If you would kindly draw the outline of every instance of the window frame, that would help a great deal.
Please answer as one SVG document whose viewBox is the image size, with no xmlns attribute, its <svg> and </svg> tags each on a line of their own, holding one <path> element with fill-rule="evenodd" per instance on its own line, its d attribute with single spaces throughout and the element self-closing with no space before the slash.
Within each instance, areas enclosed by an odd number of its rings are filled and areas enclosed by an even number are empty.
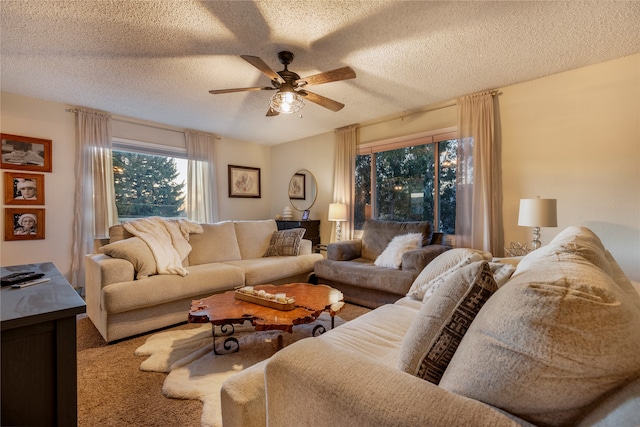
<svg viewBox="0 0 640 427">
<path fill-rule="evenodd" d="M 372 218 L 378 218 L 377 199 L 377 190 L 373 178 L 377 178 L 376 171 L 376 154 L 382 152 L 390 151 L 403 148 L 429 144 L 435 144 L 449 140 L 458 139 L 457 125 L 450 127 L 382 140 L 360 144 L 356 148 L 356 156 L 365 155 L 371 155 L 370 164 L 370 175 L 372 179 L 370 191 L 371 193 L 371 212 Z M 434 193 L 434 207 L 433 205 L 434 216 L 433 223 L 434 231 L 440 231 L 439 210 L 439 190 Z M 434 159 L 434 180 L 436 184 L 439 183 L 440 159 L 436 148 Z"/>
</svg>

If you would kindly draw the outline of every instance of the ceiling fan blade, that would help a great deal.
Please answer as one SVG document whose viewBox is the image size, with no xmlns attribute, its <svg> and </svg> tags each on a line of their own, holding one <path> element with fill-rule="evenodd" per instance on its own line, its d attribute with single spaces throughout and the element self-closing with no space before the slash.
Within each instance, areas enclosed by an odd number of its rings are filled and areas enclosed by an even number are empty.
<svg viewBox="0 0 640 427">
<path fill-rule="evenodd" d="M 344 67 L 325 72 L 302 78 L 295 82 L 299 85 L 317 85 L 332 82 L 344 80 L 351 79 L 356 77 L 355 71 L 350 67 L 346 66 Z"/>
<path fill-rule="evenodd" d="M 270 87 L 250 87 L 246 88 L 236 88 L 230 89 L 214 90 L 210 90 L 209 93 L 214 94 L 234 93 L 235 92 L 253 91 L 268 90 L 273 90 L 276 88 Z"/>
<path fill-rule="evenodd" d="M 267 118 L 268 117 L 278 116 L 279 114 L 280 113 L 276 111 L 271 108 L 270 107 L 266 114 Z"/>
<path fill-rule="evenodd" d="M 296 92 L 300 95 L 304 97 L 304 99 L 336 112 L 342 109 L 345 105 L 343 104 L 325 97 L 305 90 L 301 91 Z"/>
<path fill-rule="evenodd" d="M 253 56 L 245 55 L 241 55 L 241 58 L 248 62 L 255 67 L 272 80 L 277 80 L 275 81 L 283 82 L 282 78 L 265 63 L 261 58 Z"/>
</svg>

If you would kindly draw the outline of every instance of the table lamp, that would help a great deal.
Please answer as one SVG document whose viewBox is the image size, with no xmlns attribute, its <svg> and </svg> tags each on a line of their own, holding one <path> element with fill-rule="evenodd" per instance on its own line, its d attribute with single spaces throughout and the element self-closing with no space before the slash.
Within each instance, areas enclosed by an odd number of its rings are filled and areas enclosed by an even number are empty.
<svg viewBox="0 0 640 427">
<path fill-rule="evenodd" d="M 525 226 L 534 227 L 532 246 L 533 250 L 537 249 L 541 246 L 540 237 L 540 227 L 557 227 L 557 199 L 540 199 L 539 197 L 535 199 L 520 199 L 518 226 Z"/>
<path fill-rule="evenodd" d="M 328 221 L 336 221 L 336 241 L 340 241 L 341 237 L 341 222 L 347 220 L 347 208 L 345 204 L 339 203 L 331 203 L 329 206 Z"/>
</svg>

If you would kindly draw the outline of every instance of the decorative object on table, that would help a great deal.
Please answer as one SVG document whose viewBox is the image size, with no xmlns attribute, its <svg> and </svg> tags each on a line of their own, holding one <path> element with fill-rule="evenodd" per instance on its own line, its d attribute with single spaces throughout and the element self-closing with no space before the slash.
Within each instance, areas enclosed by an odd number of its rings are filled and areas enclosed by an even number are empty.
<svg viewBox="0 0 640 427">
<path fill-rule="evenodd" d="M 261 198 L 261 172 L 260 168 L 248 167 L 232 165 L 228 165 L 228 175 L 229 197 L 248 198 Z"/>
<path fill-rule="evenodd" d="M 509 248 L 504 248 L 506 256 L 512 257 L 521 256 L 527 255 L 530 251 L 526 242 L 524 244 L 517 241 L 515 242 L 511 242 Z"/>
<path fill-rule="evenodd" d="M 333 203 L 329 205 L 328 220 L 336 222 L 336 241 L 341 241 L 341 222 L 347 220 L 347 208 L 345 204 L 339 203 Z"/>
<path fill-rule="evenodd" d="M 276 220 L 282 220 L 283 218 L 282 214 L 276 214 L 275 217 Z"/>
<path fill-rule="evenodd" d="M 306 175 L 303 173 L 295 173 L 292 177 L 289 184 L 289 199 L 302 200 L 306 199 Z"/>
<path fill-rule="evenodd" d="M 295 309 L 295 299 L 291 297 L 287 297 L 285 293 L 275 293 L 277 294 L 268 293 L 263 290 L 254 290 L 253 286 L 246 286 L 235 289 L 235 298 L 252 303 L 279 310 L 287 311 Z"/>
<path fill-rule="evenodd" d="M 36 240 L 45 238 L 45 209 L 20 208 L 5 208 L 5 241 L 20 240 Z"/>
<path fill-rule="evenodd" d="M 540 227 L 557 227 L 557 199 L 541 199 L 538 197 L 535 199 L 521 199 L 520 202 L 518 224 L 520 226 L 534 227 L 532 246 L 532 250 L 538 249 L 541 245 L 540 238 Z"/>
<path fill-rule="evenodd" d="M 4 182 L 5 190 L 5 204 L 10 205 L 44 205 L 45 201 L 44 174 L 34 174 L 18 172 L 5 172 Z"/>
<path fill-rule="evenodd" d="M 286 206 L 285 206 L 283 210 L 282 218 L 285 220 L 291 220 L 292 218 L 292 211 L 290 207 Z"/>
<path fill-rule="evenodd" d="M 305 220 L 309 220 L 310 210 L 306 209 L 308 210 L 304 210 L 302 216 L 302 220 L 307 221 Z"/>
<path fill-rule="evenodd" d="M 35 138 L 1 133 L 2 155 L 0 167 L 5 169 L 24 170 L 40 172 L 52 172 L 52 140 Z"/>
</svg>

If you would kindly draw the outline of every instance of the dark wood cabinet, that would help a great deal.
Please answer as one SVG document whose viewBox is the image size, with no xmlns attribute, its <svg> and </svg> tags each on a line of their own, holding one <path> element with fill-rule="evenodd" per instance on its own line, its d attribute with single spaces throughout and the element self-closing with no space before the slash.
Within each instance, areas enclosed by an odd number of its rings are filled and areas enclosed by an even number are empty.
<svg viewBox="0 0 640 427">
<path fill-rule="evenodd" d="M 304 228 L 306 231 L 303 237 L 304 239 L 311 240 L 312 242 L 314 252 L 319 252 L 320 238 L 320 220 L 306 220 L 302 221 L 290 220 L 276 220 L 278 230 L 283 230 L 297 228 Z"/>
<path fill-rule="evenodd" d="M 51 262 L 1 268 L 1 276 L 17 272 L 31 271 L 44 273 L 49 282 L 18 289 L 4 287 L 0 290 L 1 318 L 1 405 L 0 425 L 41 426 L 77 426 L 77 390 L 76 315 L 86 312 L 85 302 L 59 272 Z"/>
</svg>

